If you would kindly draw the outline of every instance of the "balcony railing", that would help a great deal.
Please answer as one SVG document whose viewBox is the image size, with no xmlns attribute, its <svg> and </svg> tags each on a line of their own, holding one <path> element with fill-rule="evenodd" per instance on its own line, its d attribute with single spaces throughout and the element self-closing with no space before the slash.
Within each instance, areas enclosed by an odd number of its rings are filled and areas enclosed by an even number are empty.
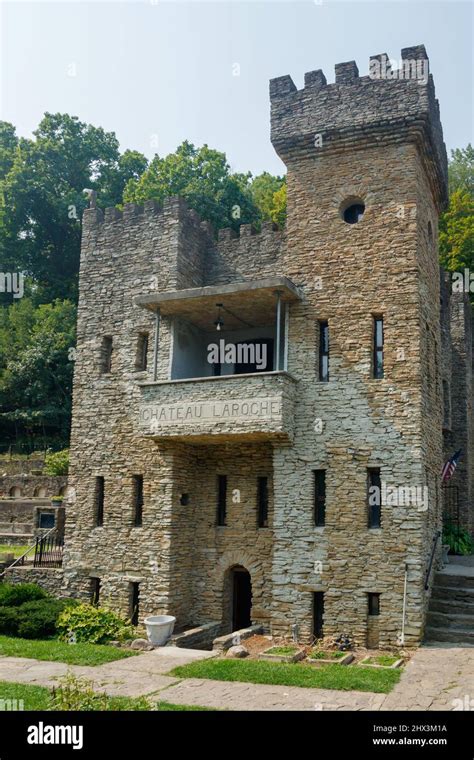
<svg viewBox="0 0 474 760">
<path fill-rule="evenodd" d="M 191 442 L 210 442 L 244 440 L 268 440 L 288 442 L 293 439 L 294 407 L 296 380 L 286 371 L 249 374 L 144 383 L 140 386 L 141 396 L 139 415 L 139 430 L 145 436 L 160 439 L 179 439 Z"/>
</svg>

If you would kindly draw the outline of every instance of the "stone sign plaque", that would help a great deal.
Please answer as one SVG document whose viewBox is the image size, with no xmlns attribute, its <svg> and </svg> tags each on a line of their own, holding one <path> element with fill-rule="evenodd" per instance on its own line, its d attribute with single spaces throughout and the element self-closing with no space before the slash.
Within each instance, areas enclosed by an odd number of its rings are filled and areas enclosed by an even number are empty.
<svg viewBox="0 0 474 760">
<path fill-rule="evenodd" d="M 282 413 L 282 399 L 277 397 L 262 398 L 218 400 L 212 401 L 199 401 L 142 405 L 140 409 L 140 426 L 151 430 L 165 426 L 182 425 L 199 425 L 199 423 L 214 423 L 231 421 L 236 422 L 245 422 L 249 420 L 280 420 Z"/>
</svg>

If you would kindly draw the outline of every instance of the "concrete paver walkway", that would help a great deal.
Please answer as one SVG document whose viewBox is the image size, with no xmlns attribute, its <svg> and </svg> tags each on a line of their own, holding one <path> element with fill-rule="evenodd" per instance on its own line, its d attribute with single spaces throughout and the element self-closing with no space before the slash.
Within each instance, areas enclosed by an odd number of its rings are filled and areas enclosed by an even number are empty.
<svg viewBox="0 0 474 760">
<path fill-rule="evenodd" d="M 474 647 L 464 648 L 441 644 L 419 648 L 403 672 L 399 683 L 389 695 L 368 692 L 331 690 L 217 681 L 202 679 L 180 679 L 167 675 L 172 668 L 197 660 L 216 656 L 215 652 L 168 647 L 99 666 L 78 666 L 14 657 L 0 657 L 0 680 L 51 687 L 57 684 L 57 679 L 69 672 L 93 680 L 97 691 L 104 691 L 112 696 L 127 696 L 134 697 L 153 694 L 155 698 L 173 703 L 235 710 L 452 710 L 455 706 L 454 700 L 474 700 Z"/>
</svg>

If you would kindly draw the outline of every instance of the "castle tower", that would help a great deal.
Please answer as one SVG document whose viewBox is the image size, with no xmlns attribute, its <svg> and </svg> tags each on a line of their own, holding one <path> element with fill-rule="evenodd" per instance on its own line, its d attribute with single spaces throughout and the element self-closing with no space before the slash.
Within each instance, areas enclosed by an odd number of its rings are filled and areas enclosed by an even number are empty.
<svg viewBox="0 0 474 760">
<path fill-rule="evenodd" d="M 273 563 L 275 626 L 282 613 L 306 630 L 313 592 L 315 607 L 324 603 L 324 634 L 350 630 L 357 639 L 393 645 L 401 631 L 405 570 L 408 570 L 405 641 L 417 641 L 421 637 L 426 603 L 425 574 L 434 536 L 440 525 L 440 468 L 442 464 L 439 285 L 437 241 L 438 215 L 446 202 L 447 163 L 434 87 L 424 46 L 402 50 L 401 70 L 391 72 L 385 55 L 371 58 L 368 76 L 359 76 L 355 61 L 335 65 L 336 83 L 328 85 L 321 70 L 305 74 L 305 87 L 298 91 L 288 75 L 270 82 L 272 143 L 287 167 L 288 207 L 285 274 L 304 288 L 306 299 L 292 311 L 288 370 L 300 378 L 294 447 L 275 454 L 275 547 Z M 325 470 L 327 498 L 324 528 L 311 526 L 311 471 Z M 318 363 L 318 338 L 324 327 L 329 333 L 329 382 L 314 382 Z M 368 485 L 381 485 L 382 502 L 378 516 L 367 507 Z"/>
</svg>

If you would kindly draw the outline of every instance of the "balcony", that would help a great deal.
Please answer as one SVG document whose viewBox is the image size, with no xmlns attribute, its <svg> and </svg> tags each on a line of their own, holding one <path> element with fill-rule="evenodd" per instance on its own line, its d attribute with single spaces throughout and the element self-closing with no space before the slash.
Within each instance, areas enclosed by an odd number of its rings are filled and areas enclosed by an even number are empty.
<svg viewBox="0 0 474 760">
<path fill-rule="evenodd" d="M 214 377 L 142 383 L 140 387 L 139 430 L 143 435 L 156 439 L 177 439 L 191 443 L 212 443 L 246 441 L 256 441 L 291 442 L 293 438 L 294 408 L 296 380 L 285 371 L 255 373 Z"/>
</svg>

